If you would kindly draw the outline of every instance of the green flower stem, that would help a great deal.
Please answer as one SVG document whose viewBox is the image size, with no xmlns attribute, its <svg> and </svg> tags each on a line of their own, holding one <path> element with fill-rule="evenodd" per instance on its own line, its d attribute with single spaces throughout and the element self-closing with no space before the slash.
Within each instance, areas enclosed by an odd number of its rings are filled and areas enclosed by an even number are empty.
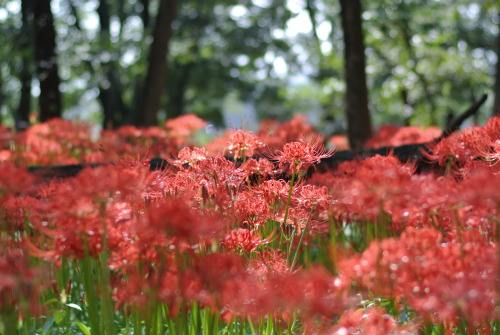
<svg viewBox="0 0 500 335">
<path fill-rule="evenodd" d="M 310 211 L 304 228 L 300 237 L 294 257 L 291 264 L 291 271 L 294 268 L 298 259 L 298 253 L 299 255 L 301 245 L 303 241 L 303 239 L 307 231 L 312 215 L 314 211 L 315 205 L 313 205 Z"/>
<path fill-rule="evenodd" d="M 294 236 L 296 231 L 295 226 L 292 231 L 291 237 L 290 240 L 287 251 L 286 257 L 287 261 L 290 257 L 292 252 L 293 242 L 294 241 L 293 236 Z"/>
<path fill-rule="evenodd" d="M 256 333 L 251 319 L 249 315 L 248 318 L 248 324 L 252 335 L 256 335 Z"/>
<path fill-rule="evenodd" d="M 191 335 L 195 335 L 199 333 L 200 331 L 200 325 L 199 310 L 198 306 L 196 302 L 191 303 L 191 311 L 189 315 L 189 321 L 188 321 L 190 325 L 189 330 L 189 334 Z"/>
<path fill-rule="evenodd" d="M 0 331 L 4 330 L 3 331 L 3 334 L 16 334 L 18 333 L 17 320 L 17 312 L 14 310 L 9 310 L 1 313 L 0 316 L 1 325 L 4 328 L 0 327 Z"/>
<path fill-rule="evenodd" d="M 98 302 L 95 293 L 93 273 L 93 269 L 91 264 L 92 260 L 89 254 L 88 249 L 87 243 L 85 243 L 85 255 L 82 261 L 83 279 L 83 284 L 85 293 L 86 307 L 89 319 L 89 323 L 91 328 L 92 335 L 99 335 L 101 334 L 99 318 L 98 311 Z"/>
<path fill-rule="evenodd" d="M 101 315 L 104 329 L 107 335 L 115 335 L 114 322 L 114 313 L 111 296 L 110 279 L 110 272 L 108 264 L 109 250 L 107 240 L 107 229 L 105 215 L 105 203 L 101 203 L 101 207 L 102 219 L 101 217 L 102 237 L 102 251 L 99 256 L 99 281 L 101 304 Z"/>
<path fill-rule="evenodd" d="M 283 227 L 285 226 L 288 218 L 290 204 L 291 202 L 291 198 L 293 190 L 293 187 L 295 183 L 296 177 L 296 173 L 293 173 L 291 178 L 289 191 L 288 194 L 286 206 L 285 211 L 285 215 L 283 221 Z"/>
<path fill-rule="evenodd" d="M 142 329 L 141 324 L 141 319 L 139 311 L 134 306 L 131 308 L 134 308 L 133 313 L 133 320 L 134 334 L 140 334 L 142 333 L 141 330 Z"/>
<path fill-rule="evenodd" d="M 266 326 L 266 330 L 265 334 L 271 335 L 273 332 L 273 319 L 271 315 L 268 315 L 267 320 Z"/>
<path fill-rule="evenodd" d="M 285 209 L 285 213 L 282 225 L 282 233 L 280 236 L 280 247 L 282 246 L 282 242 L 283 238 L 287 241 L 291 239 L 293 243 L 293 237 L 294 231 L 292 234 L 290 238 L 285 235 L 284 228 L 285 228 L 289 213 L 289 209 L 291 201 L 291 197 L 293 192 L 293 187 L 295 183 L 296 175 L 296 173 L 293 173 L 291 178 L 289 191 L 288 193 L 286 205 Z"/>
<path fill-rule="evenodd" d="M 331 247 L 331 269 L 333 274 L 337 274 L 337 262 L 338 258 L 337 249 L 338 238 L 336 229 L 336 225 L 334 221 L 332 220 L 330 224 L 330 236 L 328 245 L 329 251 Z"/>
</svg>

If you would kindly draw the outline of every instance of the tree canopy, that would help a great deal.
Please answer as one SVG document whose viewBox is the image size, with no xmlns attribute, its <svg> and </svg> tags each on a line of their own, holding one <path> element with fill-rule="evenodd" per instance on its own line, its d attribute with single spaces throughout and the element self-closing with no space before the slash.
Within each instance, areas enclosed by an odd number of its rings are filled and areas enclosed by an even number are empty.
<svg viewBox="0 0 500 335">
<path fill-rule="evenodd" d="M 194 113 L 217 125 L 224 125 L 224 111 L 235 99 L 262 118 L 286 119 L 295 113 L 307 114 L 313 124 L 330 133 L 346 131 L 346 80 L 352 77 L 344 69 L 345 31 L 350 32 L 355 28 L 342 25 L 342 3 L 320 0 L 247 0 L 236 3 L 225 0 L 127 0 L 74 0 L 24 1 L 0 0 L 0 34 L 4 37 L 0 47 L 0 122 L 20 129 L 38 119 L 44 120 L 54 116 L 94 121 L 106 128 L 115 128 L 125 124 L 152 125 L 182 114 Z M 363 33 L 368 107 L 373 124 L 392 123 L 446 126 L 447 117 L 469 105 L 483 94 L 500 91 L 500 81 L 494 78 L 498 68 L 500 9 L 499 3 L 488 0 L 422 0 L 378 1 L 360 1 Z M 495 112 L 499 103 L 490 98 L 489 110 Z M 155 101 L 151 106 L 148 95 L 154 96 Z"/>
</svg>

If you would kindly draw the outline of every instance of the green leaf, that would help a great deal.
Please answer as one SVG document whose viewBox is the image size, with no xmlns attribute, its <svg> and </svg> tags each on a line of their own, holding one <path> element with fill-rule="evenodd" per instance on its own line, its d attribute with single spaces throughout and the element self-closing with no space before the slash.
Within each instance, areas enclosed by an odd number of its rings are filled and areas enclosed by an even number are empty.
<svg viewBox="0 0 500 335">
<path fill-rule="evenodd" d="M 44 325 L 42 329 L 42 335 L 46 335 L 48 331 L 49 331 L 53 324 L 55 320 L 55 317 L 51 317 L 49 318 L 48 318 Z"/>
<path fill-rule="evenodd" d="M 76 310 L 82 311 L 82 309 L 79 305 L 72 303 L 67 304 L 65 305 L 71 308 L 78 309 Z"/>
<path fill-rule="evenodd" d="M 66 311 L 64 310 L 56 310 L 58 311 L 54 312 L 55 323 L 59 325 L 64 319 L 66 315 Z"/>
<path fill-rule="evenodd" d="M 75 322 L 75 323 L 80 329 L 84 334 L 85 335 L 91 335 L 91 333 L 88 327 L 82 323 L 80 322 Z"/>
</svg>

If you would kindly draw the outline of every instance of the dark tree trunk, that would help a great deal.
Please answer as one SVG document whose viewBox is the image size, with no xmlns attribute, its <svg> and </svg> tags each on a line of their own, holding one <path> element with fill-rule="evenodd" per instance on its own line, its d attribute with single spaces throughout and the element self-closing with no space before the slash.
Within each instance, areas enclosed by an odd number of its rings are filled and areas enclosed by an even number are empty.
<svg viewBox="0 0 500 335">
<path fill-rule="evenodd" d="M 100 29 L 101 34 L 105 33 L 109 34 L 110 28 L 110 18 L 109 5 L 107 1 L 108 0 L 100 0 L 99 5 L 97 9 L 97 12 L 99 17 Z"/>
<path fill-rule="evenodd" d="M 106 79 L 107 83 L 99 85 L 99 97 L 103 110 L 103 129 L 113 129 L 115 124 L 114 116 L 115 102 L 115 95 L 112 87 L 113 83 L 112 72 L 109 68 L 110 64 L 109 63 L 101 64 L 103 68 L 108 68 L 105 71 Z M 110 31 L 110 14 L 108 0 L 100 0 L 97 10 L 100 26 L 100 40 L 101 45 L 106 45 L 109 43 Z"/>
<path fill-rule="evenodd" d="M 21 83 L 21 94 L 15 118 L 15 126 L 18 131 L 25 129 L 29 124 L 29 115 L 31 111 L 31 98 L 32 76 L 32 67 L 33 63 L 32 54 L 32 38 L 33 34 L 32 25 L 32 16 L 31 1 L 27 0 L 21 0 L 22 22 L 22 26 L 21 35 L 19 39 L 20 47 L 22 51 L 22 60 Z"/>
<path fill-rule="evenodd" d="M 50 0 L 36 0 L 32 2 L 33 6 L 35 33 L 35 56 L 36 70 L 40 86 L 39 107 L 40 105 L 40 121 L 45 121 L 52 118 L 61 117 L 61 95 L 59 89 L 60 80 L 58 72 L 56 49 L 56 35 L 53 16 L 51 11 Z"/>
<path fill-rule="evenodd" d="M 356 149 L 362 147 L 363 143 L 372 136 L 372 131 L 371 120 L 368 105 L 368 93 L 366 84 L 364 43 L 363 36 L 361 16 L 362 11 L 360 0 L 340 0 L 342 22 L 344 37 L 344 48 L 346 91 L 346 116 L 348 128 L 348 137 L 351 148 Z"/>
<path fill-rule="evenodd" d="M 98 97 L 103 109 L 103 129 L 113 129 L 120 125 L 123 120 L 123 116 L 126 112 L 127 107 L 123 101 L 123 91 L 122 86 L 119 80 L 119 76 L 115 59 L 101 63 L 101 68 L 105 75 L 106 82 L 99 85 L 99 97 Z M 100 40 L 102 49 L 106 48 L 111 43 L 110 36 L 110 18 L 111 18 L 109 2 L 108 0 L 100 0 L 97 10 L 100 24 Z"/>
<path fill-rule="evenodd" d="M 495 88 L 494 86 L 495 93 L 495 97 L 493 111 L 492 115 L 495 116 L 500 116 L 500 30 L 497 34 L 496 45 L 497 60 L 496 65 Z M 499 8 L 497 15 L 500 20 L 500 10 Z M 500 23 L 499 21 L 498 27 L 500 28 Z"/>
<path fill-rule="evenodd" d="M 177 0 L 161 0 L 159 4 L 158 14 L 157 15 L 153 35 L 153 41 L 150 50 L 149 56 L 148 69 L 140 100 L 141 102 L 138 107 L 138 125 L 143 126 L 153 126 L 157 124 L 157 114 L 161 106 L 162 93 L 164 92 L 164 86 L 167 69 L 167 60 L 169 41 L 172 34 L 172 23 L 175 18 L 177 6 Z"/>
<path fill-rule="evenodd" d="M 140 14 L 142 22 L 143 22 L 144 30 L 146 30 L 149 28 L 150 22 L 150 15 L 149 11 L 150 7 L 150 0 L 141 0 L 141 5 L 142 3 L 143 7 L 141 14 Z"/>
</svg>

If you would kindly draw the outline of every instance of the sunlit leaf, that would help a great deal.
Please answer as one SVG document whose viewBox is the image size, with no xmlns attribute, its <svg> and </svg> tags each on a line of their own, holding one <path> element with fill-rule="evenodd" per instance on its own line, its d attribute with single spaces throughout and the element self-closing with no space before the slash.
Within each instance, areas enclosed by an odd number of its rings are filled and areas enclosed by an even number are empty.
<svg viewBox="0 0 500 335">
<path fill-rule="evenodd" d="M 75 322 L 75 323 L 84 334 L 85 335 L 91 335 L 91 333 L 88 327 L 82 323 L 80 322 Z"/>
<path fill-rule="evenodd" d="M 66 316 L 66 311 L 64 310 L 59 310 L 54 313 L 55 322 L 59 325 L 63 321 Z"/>
<path fill-rule="evenodd" d="M 67 304 L 65 305 L 71 308 L 78 309 L 76 310 L 82 311 L 82 309 L 79 305 L 72 303 Z"/>
</svg>

